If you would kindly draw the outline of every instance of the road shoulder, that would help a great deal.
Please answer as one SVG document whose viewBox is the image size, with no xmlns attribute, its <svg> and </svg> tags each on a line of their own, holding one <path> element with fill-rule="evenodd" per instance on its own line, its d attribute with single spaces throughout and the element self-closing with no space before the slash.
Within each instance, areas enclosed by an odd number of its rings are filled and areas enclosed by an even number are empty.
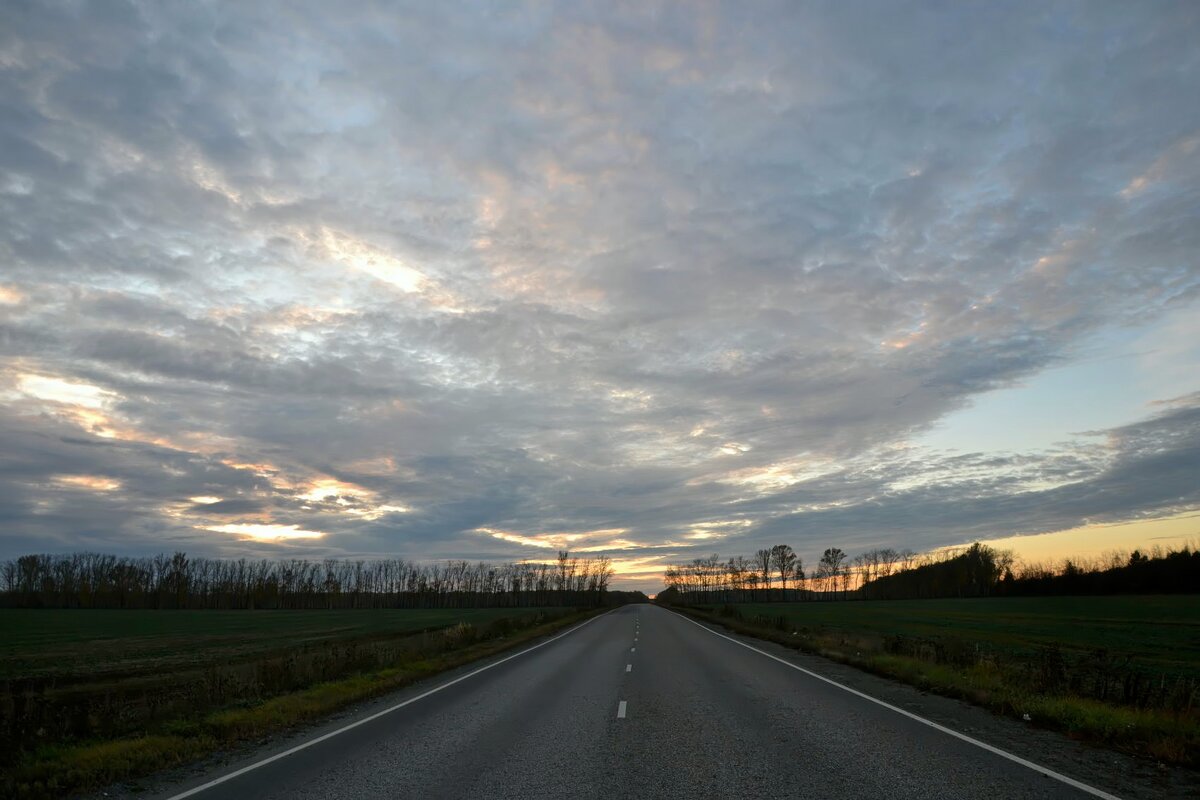
<svg viewBox="0 0 1200 800">
<path fill-rule="evenodd" d="M 1114 793 L 1127 800 L 1160 800 L 1164 798 L 1200 798 L 1200 773 L 1140 758 L 1073 740 L 1062 734 L 1009 719 L 963 701 L 938 695 L 819 656 L 730 630 L 707 619 L 694 619 L 702 627 L 746 644 L 835 682 L 1055 771 Z M 676 610 L 669 609 L 690 622 L 695 618 Z"/>
</svg>

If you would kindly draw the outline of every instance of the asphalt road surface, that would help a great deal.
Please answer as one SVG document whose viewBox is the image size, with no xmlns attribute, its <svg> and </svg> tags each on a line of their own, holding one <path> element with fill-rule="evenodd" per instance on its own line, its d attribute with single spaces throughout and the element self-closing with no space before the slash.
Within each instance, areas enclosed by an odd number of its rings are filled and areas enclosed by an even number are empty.
<svg viewBox="0 0 1200 800">
<path fill-rule="evenodd" d="M 347 719 L 168 791 L 162 798 L 309 798 L 701 798 L 705 797 L 852 798 L 1081 798 L 1112 795 L 1059 778 L 798 669 L 788 661 L 661 608 L 639 605 L 622 607 L 527 650 L 411 688 L 358 719 Z"/>
</svg>

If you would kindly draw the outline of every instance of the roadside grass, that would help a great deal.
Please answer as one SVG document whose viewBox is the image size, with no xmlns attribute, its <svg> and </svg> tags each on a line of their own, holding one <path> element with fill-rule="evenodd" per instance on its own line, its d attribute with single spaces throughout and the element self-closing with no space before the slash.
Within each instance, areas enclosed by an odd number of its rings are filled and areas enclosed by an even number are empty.
<svg viewBox="0 0 1200 800">
<path fill-rule="evenodd" d="M 457 629 L 501 637 L 509 630 L 565 613 L 563 609 L 485 609 L 188 612 L 184 611 L 25 611 L 0 613 L 6 633 L 0 646 L 0 770 L 16 752 L 82 739 L 113 739 L 142 732 L 158 723 L 239 703 L 254 703 L 353 674 L 377 670 L 412 659 L 412 653 L 450 646 Z"/>
<path fill-rule="evenodd" d="M 1086 657 L 1102 649 L 1155 678 L 1180 676 L 1200 679 L 1200 597 L 1184 595 L 1155 596 L 1043 597 L 768 603 L 747 603 L 734 606 L 745 618 L 785 616 L 797 629 L 818 629 L 867 638 L 897 635 L 934 644 L 940 642 L 950 646 L 964 642 L 1007 657 L 1033 658 L 1047 647 L 1058 647 L 1066 657 Z"/>
<path fill-rule="evenodd" d="M 219 750 L 320 719 L 357 702 L 372 699 L 434 675 L 504 651 L 566 627 L 603 611 L 599 609 L 548 616 L 544 613 L 516 619 L 502 618 L 483 629 L 464 622 L 430 635 L 415 637 L 408 654 L 383 668 L 359 672 L 258 701 L 247 701 L 199 714 L 183 714 L 115 738 L 97 738 L 49 743 L 18 755 L 0 777 L 0 796 L 34 800 L 82 792 L 120 781 L 134 780 L 160 770 L 193 761 Z"/>
<path fill-rule="evenodd" d="M 1181 766 L 1200 767 L 1200 711 L 1195 706 L 1195 680 L 1187 676 L 1176 676 L 1177 684 L 1190 687 L 1187 694 L 1173 693 L 1164 690 L 1153 697 L 1170 701 L 1171 706 L 1140 706 L 1078 695 L 1071 688 L 1071 661 L 1047 656 L 1047 650 L 1021 646 L 1006 650 L 985 646 L 982 642 L 941 633 L 938 641 L 904 642 L 903 652 L 888 652 L 896 649 L 895 633 L 887 635 L 875 628 L 878 619 L 856 632 L 847 623 L 851 612 L 843 608 L 835 612 L 842 624 L 835 628 L 797 625 L 780 603 L 760 606 L 676 607 L 679 611 L 737 632 L 828 658 L 935 693 L 971 702 L 1000 714 L 1066 733 L 1072 737 Z M 887 603 L 858 603 L 860 614 L 873 614 L 873 608 Z M 748 615 L 746 608 L 765 608 L 777 613 Z M 1053 662 L 1053 681 L 1047 682 L 1047 659 Z M 934 617 L 938 610 L 930 605 L 923 613 Z M 1063 630 L 1064 644 L 1070 645 L 1070 630 Z M 1196 642 L 1179 642 L 1183 651 Z"/>
</svg>

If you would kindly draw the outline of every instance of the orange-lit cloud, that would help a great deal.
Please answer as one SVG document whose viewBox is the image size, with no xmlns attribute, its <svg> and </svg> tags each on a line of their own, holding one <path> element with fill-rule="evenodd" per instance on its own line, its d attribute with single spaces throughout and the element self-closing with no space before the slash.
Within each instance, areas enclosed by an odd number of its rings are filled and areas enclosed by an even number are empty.
<svg viewBox="0 0 1200 800">
<path fill-rule="evenodd" d="M 273 486 L 277 486 L 281 483 L 287 483 L 279 477 L 282 470 L 275 465 L 265 462 L 256 463 L 237 459 L 221 459 L 224 465 L 237 470 L 250 472 L 257 476 L 268 480 Z"/>
<path fill-rule="evenodd" d="M 342 505 L 350 505 L 354 499 L 369 497 L 372 493 L 356 485 L 329 478 L 323 478 L 312 482 L 306 490 L 298 496 L 303 499 L 315 502 L 332 502 Z"/>
<path fill-rule="evenodd" d="M 831 467 L 828 461 L 813 459 L 791 459 L 770 464 L 725 472 L 717 476 L 705 476 L 691 480 L 689 485 L 699 485 L 711 481 L 739 486 L 751 487 L 764 492 L 774 491 L 817 478 L 827 473 Z"/>
<path fill-rule="evenodd" d="M 109 492 L 120 488 L 122 484 L 120 480 L 103 476 L 91 475 L 59 475 L 54 477 L 54 483 L 70 487 L 102 492 Z"/>
<path fill-rule="evenodd" d="M 87 383 L 70 381 L 55 377 L 33 374 L 22 374 L 17 377 L 17 387 L 19 391 L 31 397 L 60 404 L 81 406 L 87 408 L 99 408 L 119 396 L 110 391 Z"/>
<path fill-rule="evenodd" d="M 695 523 L 689 526 L 689 531 L 684 538 L 691 541 L 716 540 L 725 538 L 738 530 L 751 526 L 753 522 L 747 519 L 737 519 L 735 520 L 724 520 Z"/>
<path fill-rule="evenodd" d="M 621 538 L 629 530 L 624 528 L 606 529 L 570 533 L 526 534 L 487 527 L 480 527 L 473 530 L 500 540 L 525 546 L 546 549 L 571 550 L 575 552 L 599 552 L 609 550 L 631 549 L 640 545 Z M 603 543 L 593 543 L 594 539 L 604 539 Z"/>
<path fill-rule="evenodd" d="M 384 476 L 394 474 L 399 470 L 395 458 L 383 456 L 350 461 L 345 464 L 345 469 L 351 472 L 374 476 Z"/>
<path fill-rule="evenodd" d="M 245 524 L 228 524 L 203 528 L 215 532 L 240 535 L 249 539 L 261 541 L 278 541 L 292 539 L 312 539 L 325 537 L 325 533 L 320 531 L 302 530 L 295 524 L 289 525 L 249 523 Z"/>
<path fill-rule="evenodd" d="M 888 340 L 881 342 L 882 346 L 897 350 L 905 349 L 919 341 L 925 335 L 928 323 L 923 320 L 915 330 Z"/>
<path fill-rule="evenodd" d="M 122 399 L 120 394 L 91 384 L 38 373 L 22 372 L 15 375 L 16 396 L 51 404 L 46 410 L 55 416 L 69 421 L 82 429 L 102 438 L 142 442 L 180 449 L 174 442 L 141 431 L 118 418 L 112 410 L 113 405 Z"/>
<path fill-rule="evenodd" d="M 1200 135 L 1193 135 L 1179 140 L 1167 149 L 1142 173 L 1132 179 L 1119 193 L 1122 198 L 1130 200 L 1141 194 L 1155 184 L 1168 178 L 1178 163 L 1184 160 L 1193 158 L 1200 147 Z"/>
<path fill-rule="evenodd" d="M 353 236 L 328 228 L 323 228 L 313 242 L 327 257 L 338 263 L 387 283 L 405 292 L 411 293 L 421 291 L 429 280 L 424 274 L 390 253 Z"/>
<path fill-rule="evenodd" d="M 333 506 L 332 510 L 357 516 L 367 520 L 376 520 L 385 515 L 397 513 L 407 513 L 412 509 L 402 504 L 387 502 L 379 502 L 378 493 L 355 484 L 327 477 L 311 481 L 299 497 L 311 504 Z"/>
</svg>

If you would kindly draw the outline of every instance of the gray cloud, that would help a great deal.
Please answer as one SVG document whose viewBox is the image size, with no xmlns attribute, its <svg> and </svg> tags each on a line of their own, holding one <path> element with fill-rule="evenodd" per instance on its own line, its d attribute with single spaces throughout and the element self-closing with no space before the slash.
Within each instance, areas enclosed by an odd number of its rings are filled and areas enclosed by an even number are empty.
<svg viewBox="0 0 1200 800">
<path fill-rule="evenodd" d="M 0 375 L 2 554 L 38 549 L 192 550 L 232 554 L 284 547 L 305 554 L 532 557 L 559 545 L 611 547 L 619 554 L 685 553 L 723 538 L 741 549 L 786 534 L 807 543 L 834 532 L 864 543 L 891 534 L 919 546 L 1195 508 L 1184 476 L 1198 464 L 1188 407 L 1041 453 L 898 456 L 904 445 L 974 398 L 1070 360 L 1088 336 L 1145 322 L 1200 300 L 1200 204 L 1197 9 L 1183 2 L 1146 9 L 1066 4 L 938 9 L 916 4 L 647 7 L 619 12 L 604 6 L 160 5 L 107 3 L 9 5 L 0 16 Z M 265 543 L 211 530 L 226 524 L 289 524 L 327 536 Z M 46 379 L 95 387 L 83 399 Z M 103 476 L 120 488 L 91 488 L 77 476 Z"/>
</svg>

